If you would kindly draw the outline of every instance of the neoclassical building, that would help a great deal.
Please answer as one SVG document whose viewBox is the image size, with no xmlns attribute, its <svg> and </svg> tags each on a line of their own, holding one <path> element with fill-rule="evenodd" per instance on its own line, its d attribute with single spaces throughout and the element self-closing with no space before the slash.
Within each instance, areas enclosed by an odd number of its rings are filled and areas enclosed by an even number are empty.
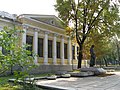
<svg viewBox="0 0 120 90">
<path fill-rule="evenodd" d="M 76 44 L 72 44 L 71 39 L 70 37 L 66 35 L 66 32 L 61 23 L 60 19 L 53 15 L 45 15 L 27 14 L 23 14 L 18 16 L 16 15 L 11 14 L 4 12 L 0 12 L 0 27 L 2 30 L 3 26 L 6 26 L 13 27 L 14 25 L 22 27 L 22 28 L 24 31 L 23 35 L 22 36 L 21 45 L 25 44 L 29 44 L 32 46 L 28 48 L 31 51 L 33 51 L 39 56 L 35 57 L 34 63 L 41 66 L 45 67 L 49 67 L 45 69 L 50 69 L 51 67 L 57 70 L 62 70 L 59 68 L 63 68 L 63 70 L 67 69 L 68 70 L 72 68 L 73 64 L 75 65 L 73 66 L 77 66 L 77 46 Z M 1 51 L 2 49 L 2 47 L 0 47 Z"/>
</svg>

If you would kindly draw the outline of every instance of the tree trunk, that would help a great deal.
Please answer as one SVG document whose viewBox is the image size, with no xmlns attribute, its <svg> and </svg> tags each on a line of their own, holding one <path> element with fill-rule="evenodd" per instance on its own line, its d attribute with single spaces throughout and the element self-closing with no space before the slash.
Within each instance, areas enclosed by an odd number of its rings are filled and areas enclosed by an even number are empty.
<svg viewBox="0 0 120 90">
<path fill-rule="evenodd" d="M 102 66 L 102 59 L 100 59 L 100 69 Z"/>
<path fill-rule="evenodd" d="M 119 47 L 119 43 L 117 43 L 117 53 L 119 65 L 120 65 L 120 52 Z"/>
<path fill-rule="evenodd" d="M 78 69 L 81 68 L 82 60 L 83 57 L 82 52 L 83 48 L 83 44 L 81 44 L 79 45 L 79 49 L 78 62 Z"/>
<path fill-rule="evenodd" d="M 11 65 L 11 69 L 10 72 L 11 70 L 11 75 L 13 75 L 13 65 Z"/>
<path fill-rule="evenodd" d="M 106 68 L 108 66 L 107 61 L 106 57 L 105 59 L 104 57 L 103 59 L 105 63 Z"/>
</svg>

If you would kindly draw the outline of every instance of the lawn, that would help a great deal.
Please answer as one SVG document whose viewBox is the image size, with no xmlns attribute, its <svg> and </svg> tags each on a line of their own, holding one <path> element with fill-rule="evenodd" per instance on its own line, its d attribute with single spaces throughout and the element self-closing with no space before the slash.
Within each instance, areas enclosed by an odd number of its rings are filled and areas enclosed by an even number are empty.
<svg viewBox="0 0 120 90">
<path fill-rule="evenodd" d="M 23 87 L 21 85 L 15 84 L 17 85 L 9 83 L 8 80 L 11 79 L 16 78 L 13 76 L 3 76 L 5 77 L 0 77 L 0 90 L 23 90 Z M 47 74 L 43 74 L 35 75 L 32 76 L 38 77 L 42 77 L 47 76 L 51 74 L 52 75 L 51 73 Z"/>
<path fill-rule="evenodd" d="M 9 83 L 8 82 L 9 79 L 14 78 L 14 76 L 3 76 L 5 77 L 0 77 L 0 90 L 20 90 L 21 86 L 19 85 L 14 85 L 14 86 Z"/>
</svg>

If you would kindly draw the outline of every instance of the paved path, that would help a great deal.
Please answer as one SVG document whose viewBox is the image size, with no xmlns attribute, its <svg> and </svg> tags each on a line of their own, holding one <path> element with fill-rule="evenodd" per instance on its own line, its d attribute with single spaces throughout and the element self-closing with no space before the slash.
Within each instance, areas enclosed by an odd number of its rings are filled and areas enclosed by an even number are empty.
<svg viewBox="0 0 120 90">
<path fill-rule="evenodd" d="M 81 78 L 77 77 L 79 78 L 74 77 L 68 78 L 58 78 L 55 80 L 39 80 L 37 83 L 36 81 L 37 85 L 41 85 L 51 87 L 57 88 L 65 90 L 120 90 L 120 72 L 113 72 L 116 74 L 114 75 L 103 77 L 99 77 L 95 76 L 89 77 L 81 77 L 83 78 L 79 77 Z"/>
</svg>

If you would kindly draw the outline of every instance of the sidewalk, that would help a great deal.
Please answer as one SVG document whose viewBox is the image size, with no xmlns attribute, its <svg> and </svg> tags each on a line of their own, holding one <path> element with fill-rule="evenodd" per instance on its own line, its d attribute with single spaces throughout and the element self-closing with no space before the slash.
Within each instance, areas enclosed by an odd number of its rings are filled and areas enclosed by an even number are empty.
<svg viewBox="0 0 120 90">
<path fill-rule="evenodd" d="M 120 72 L 113 72 L 116 74 L 114 75 L 103 77 L 94 76 L 88 77 L 79 77 L 63 78 L 58 78 L 55 80 L 40 80 L 36 82 L 37 85 L 51 87 L 49 88 L 53 88 L 55 89 L 53 90 L 57 90 L 54 88 L 57 88 L 60 90 L 120 90 Z M 47 90 L 49 90 L 48 88 Z"/>
</svg>

